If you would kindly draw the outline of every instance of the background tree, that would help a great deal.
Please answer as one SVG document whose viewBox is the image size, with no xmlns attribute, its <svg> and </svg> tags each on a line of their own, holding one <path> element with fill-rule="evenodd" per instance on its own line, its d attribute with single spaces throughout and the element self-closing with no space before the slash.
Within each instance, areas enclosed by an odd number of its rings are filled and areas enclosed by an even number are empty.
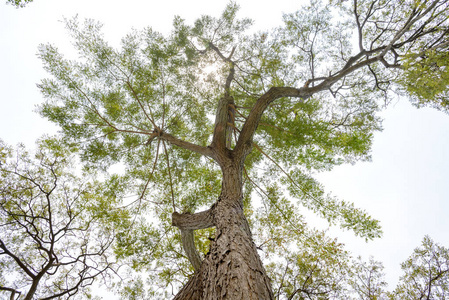
<svg viewBox="0 0 449 300">
<path fill-rule="evenodd" d="M 116 194 L 105 193 L 104 186 L 84 172 L 80 178 L 74 174 L 78 172 L 74 167 L 73 157 L 56 140 L 44 139 L 38 142 L 38 148 L 34 156 L 29 154 L 21 144 L 15 150 L 1 142 L 0 149 L 0 290 L 10 295 L 10 299 L 67 299 L 72 297 L 81 299 L 89 296 L 89 286 L 98 278 L 106 280 L 116 268 L 112 254 L 112 244 L 114 240 L 114 226 L 106 225 L 119 216 L 125 221 L 127 216 L 109 211 L 116 201 L 120 190 L 116 188 Z"/>
<path fill-rule="evenodd" d="M 363 262 L 359 256 L 356 261 L 354 261 L 350 270 L 349 283 L 352 289 L 356 295 L 356 299 L 372 300 L 381 299 L 387 299 L 387 295 L 386 291 L 387 283 L 385 282 L 383 270 L 384 268 L 381 262 L 375 261 L 371 256 L 368 262 Z"/>
<path fill-rule="evenodd" d="M 351 267 L 349 253 L 343 249 L 343 245 L 325 236 L 323 232 L 314 231 L 309 233 L 305 241 L 297 242 L 295 251 L 292 251 L 292 247 L 279 247 L 277 254 L 281 261 L 270 262 L 267 266 L 267 271 L 272 281 L 274 295 L 275 299 L 349 299 L 347 283 Z"/>
<path fill-rule="evenodd" d="M 267 271 L 273 283 L 274 294 L 276 299 L 356 299 L 360 300 L 401 299 L 447 299 L 449 295 L 449 262 L 448 249 L 439 245 L 427 236 L 423 239 L 421 247 L 415 248 L 413 255 L 402 264 L 402 269 L 404 273 L 396 287 L 393 291 L 388 291 L 384 275 L 384 268 L 382 263 L 371 258 L 366 262 L 359 257 L 352 259 L 348 252 L 343 250 L 343 245 L 325 237 L 324 233 L 314 232 L 313 238 L 298 244 L 296 253 L 286 247 L 279 255 L 282 259 L 267 265 Z"/>
<path fill-rule="evenodd" d="M 416 248 L 411 256 L 400 266 L 405 274 L 401 276 L 400 281 L 393 294 L 396 299 L 449 299 L 449 250 L 446 248 L 435 243 L 430 237 L 427 236 L 423 239 L 421 247 Z"/>
<path fill-rule="evenodd" d="M 119 234 L 117 252 L 121 258 L 127 258 L 137 270 L 148 271 L 148 278 L 157 278 L 162 288 L 173 284 L 173 294 L 185 282 L 185 278 L 195 269 L 194 274 L 178 295 L 177 299 L 274 298 L 270 283 L 259 257 L 256 244 L 270 254 L 277 247 L 287 247 L 296 240 L 304 240 L 305 224 L 301 220 L 301 209 L 308 208 L 329 221 L 368 239 L 381 236 L 379 223 L 354 205 L 325 194 L 323 188 L 313 177 L 314 172 L 329 169 L 342 163 L 368 159 L 373 132 L 380 129 L 380 120 L 376 114 L 389 100 L 392 92 L 407 91 L 403 88 L 411 79 L 410 57 L 428 50 L 447 54 L 447 1 L 334 1 L 323 3 L 313 0 L 310 5 L 284 17 L 285 26 L 270 32 L 251 34 L 245 33 L 252 21 L 236 19 L 237 5 L 229 4 L 219 19 L 203 16 L 191 27 L 176 17 L 173 33 L 167 38 L 149 29 L 140 32 L 134 31 L 122 40 L 122 50 L 113 49 L 103 40 L 100 24 L 88 20 L 82 27 L 76 20 L 68 20 L 67 25 L 80 56 L 77 61 L 67 60 L 51 45 L 41 46 L 40 56 L 52 77 L 39 84 L 47 100 L 40 108 L 41 114 L 59 125 L 66 140 L 80 144 L 85 166 L 106 169 L 117 162 L 126 165 L 123 180 L 129 180 L 130 193 L 137 195 L 127 208 L 136 218 L 133 226 Z M 417 91 L 421 101 L 445 109 L 443 98 L 446 87 L 443 80 L 434 89 L 435 102 L 423 92 Z M 167 296 L 154 285 L 149 294 L 160 297 Z M 444 74 L 445 67 L 424 59 L 424 64 L 431 64 Z M 189 268 L 180 247 L 182 241 L 187 258 L 193 267 Z M 350 47 L 354 31 L 356 48 Z M 204 230 L 194 237 L 193 230 Z M 171 224 L 179 228 L 181 234 L 172 228 Z"/>
</svg>

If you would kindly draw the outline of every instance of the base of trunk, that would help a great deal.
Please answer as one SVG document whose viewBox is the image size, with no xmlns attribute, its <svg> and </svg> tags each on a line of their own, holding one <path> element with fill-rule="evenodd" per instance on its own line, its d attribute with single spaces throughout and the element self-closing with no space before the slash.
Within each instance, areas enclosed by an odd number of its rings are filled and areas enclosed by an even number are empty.
<svg viewBox="0 0 449 300">
<path fill-rule="evenodd" d="M 202 263 L 200 268 L 175 297 L 176 300 L 184 299 L 195 300 L 195 299 L 208 300 L 230 299 L 235 300 L 243 299 L 248 300 L 252 299 L 262 300 L 273 299 L 273 294 L 271 289 L 271 285 L 261 261 L 251 235 L 247 221 L 240 206 L 234 203 L 225 203 L 225 201 L 218 201 L 215 213 L 216 227 L 216 236 L 215 240 L 211 242 L 210 251 L 206 256 Z"/>
</svg>

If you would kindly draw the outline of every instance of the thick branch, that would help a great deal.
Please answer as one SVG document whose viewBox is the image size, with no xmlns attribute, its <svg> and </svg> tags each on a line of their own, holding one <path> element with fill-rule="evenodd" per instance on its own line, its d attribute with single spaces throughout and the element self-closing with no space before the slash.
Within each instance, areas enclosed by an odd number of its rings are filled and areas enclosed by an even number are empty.
<svg viewBox="0 0 449 300">
<path fill-rule="evenodd" d="M 183 248 L 185 252 L 187 257 L 192 265 L 194 267 L 195 271 L 199 270 L 202 261 L 198 251 L 195 246 L 194 239 L 194 234 L 193 230 L 181 230 L 181 237 Z"/>
<path fill-rule="evenodd" d="M 316 87 L 311 88 L 305 87 L 299 89 L 291 87 L 272 87 L 263 95 L 259 98 L 251 110 L 247 119 L 241 130 L 234 152 L 237 159 L 244 160 L 251 147 L 253 135 L 259 124 L 259 122 L 265 110 L 271 102 L 282 97 L 294 97 L 306 99 L 312 94 L 311 90 L 316 90 Z"/>
<path fill-rule="evenodd" d="M 190 262 L 196 271 L 200 269 L 201 263 L 201 258 L 195 246 L 194 241 L 194 230 L 198 229 L 202 229 L 209 228 L 215 226 L 212 210 L 214 209 L 209 209 L 209 210 L 193 214 L 183 213 L 185 214 L 180 214 L 175 211 L 172 215 L 172 225 L 178 227 L 181 231 L 181 237 L 184 250 Z"/>
<path fill-rule="evenodd" d="M 210 157 L 215 159 L 215 155 L 211 148 L 197 145 L 177 138 L 165 132 L 161 132 L 159 136 L 161 139 L 166 141 L 181 148 L 195 152 L 202 155 Z"/>
<path fill-rule="evenodd" d="M 213 43 L 209 43 L 209 47 L 214 50 L 217 54 L 224 62 L 229 64 L 229 71 L 224 87 L 225 92 L 223 97 L 219 101 L 216 114 L 214 132 L 212 144 L 212 147 L 222 152 L 227 148 L 229 149 L 231 147 L 230 143 L 233 129 L 232 126 L 228 126 L 231 124 L 233 125 L 233 118 L 232 111 L 229 109 L 234 106 L 234 99 L 230 94 L 230 90 L 231 84 L 234 79 L 235 71 L 235 63 L 231 59 L 232 56 L 235 50 L 235 46 L 229 56 L 230 57 L 225 57 L 217 47 Z"/>
<path fill-rule="evenodd" d="M 231 146 L 227 142 L 231 133 L 232 133 L 229 123 L 232 123 L 232 113 L 230 110 L 234 105 L 234 98 L 228 95 L 224 95 L 219 101 L 216 114 L 214 132 L 213 139 L 211 147 L 219 151 L 223 151 L 227 146 Z"/>
<path fill-rule="evenodd" d="M 213 214 L 213 209 L 211 209 L 201 212 L 193 214 L 187 213 L 180 214 L 175 211 L 172 215 L 172 225 L 177 227 L 182 230 L 193 230 L 210 228 L 215 226 Z"/>
<path fill-rule="evenodd" d="M 269 105 L 271 103 L 277 99 L 284 97 L 300 98 L 304 100 L 316 93 L 324 90 L 328 90 L 333 84 L 353 72 L 359 69 L 382 59 L 382 54 L 374 57 L 366 59 L 356 64 L 347 63 L 343 69 L 331 76 L 325 78 L 322 82 L 315 86 L 310 87 L 306 85 L 301 88 L 285 87 L 272 87 L 263 95 L 259 98 L 250 112 L 248 117 L 243 127 L 235 148 L 235 157 L 239 159 L 244 159 L 251 147 L 252 139 L 264 112 Z"/>
</svg>

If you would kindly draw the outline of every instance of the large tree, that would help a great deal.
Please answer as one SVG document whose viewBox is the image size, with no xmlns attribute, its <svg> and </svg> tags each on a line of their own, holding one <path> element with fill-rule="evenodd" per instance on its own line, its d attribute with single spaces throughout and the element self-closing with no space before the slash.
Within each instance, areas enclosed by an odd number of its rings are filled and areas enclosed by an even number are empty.
<svg viewBox="0 0 449 300">
<path fill-rule="evenodd" d="M 251 20 L 237 18 L 237 4 L 229 4 L 219 18 L 202 16 L 190 27 L 180 17 L 175 18 L 173 34 L 164 36 L 150 29 L 135 31 L 123 38 L 121 49 L 113 49 L 103 38 L 100 24 L 89 20 L 82 25 L 75 19 L 65 22 L 80 56 L 77 60 L 65 59 L 54 45 L 42 45 L 39 54 L 51 76 L 39 85 L 47 101 L 40 106 L 40 114 L 59 125 L 65 142 L 78 144 L 86 167 L 107 170 L 113 164 L 123 165 L 122 180 L 128 180 L 129 192 L 137 196 L 122 203 L 135 217 L 134 222 L 117 235 L 117 257 L 129 259 L 135 269 L 146 270 L 148 278 L 164 287 L 171 284 L 179 299 L 274 299 L 271 283 L 259 256 L 258 248 L 268 260 L 271 253 L 286 252 L 297 243 L 315 239 L 317 234 L 308 229 L 302 217 L 303 207 L 311 210 L 328 221 L 367 239 L 379 238 L 381 231 L 378 222 L 352 204 L 328 195 L 313 177 L 314 172 L 328 169 L 343 163 L 369 159 L 373 132 L 382 128 L 377 113 L 395 94 L 407 94 L 416 106 L 429 105 L 447 111 L 448 61 L 448 1 L 389 0 L 355 1 L 313 1 L 295 13 L 283 16 L 285 25 L 270 32 L 250 33 Z M 163 297 L 158 284 L 154 284 L 149 295 Z"/>
</svg>

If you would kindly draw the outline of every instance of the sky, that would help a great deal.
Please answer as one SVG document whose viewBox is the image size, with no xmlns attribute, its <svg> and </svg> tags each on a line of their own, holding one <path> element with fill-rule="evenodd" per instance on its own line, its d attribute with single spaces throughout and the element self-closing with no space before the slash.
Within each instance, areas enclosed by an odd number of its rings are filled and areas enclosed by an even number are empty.
<svg viewBox="0 0 449 300">
<path fill-rule="evenodd" d="M 400 264 L 410 256 L 414 248 L 420 245 L 425 234 L 449 248 L 449 182 L 447 178 L 449 167 L 449 115 L 430 109 L 417 109 L 411 106 L 406 99 L 395 100 L 382 115 L 384 131 L 375 134 L 372 155 L 372 161 L 337 167 L 332 171 L 317 175 L 328 191 L 341 198 L 355 203 L 357 207 L 364 208 L 375 218 L 381 221 L 384 233 L 382 238 L 368 243 L 354 237 L 352 233 L 331 228 L 329 233 L 337 236 L 355 256 L 360 255 L 366 259 L 371 255 L 376 259 L 383 262 L 389 288 L 393 289 L 401 273 Z M 9 5 L 0 3 L 0 138 L 9 144 L 25 143 L 29 147 L 33 147 L 34 141 L 45 133 L 55 133 L 58 129 L 33 111 L 35 106 L 43 101 L 35 84 L 47 76 L 36 54 L 39 43 L 53 43 L 65 53 L 73 53 L 68 36 L 61 21 L 65 17 L 70 18 L 76 15 L 81 19 L 90 18 L 103 22 L 106 39 L 117 46 L 120 39 L 133 28 L 139 29 L 149 26 L 163 33 L 169 33 L 174 15 L 178 15 L 191 22 L 203 14 L 218 15 L 229 1 L 225 0 L 173 0 L 169 1 L 135 0 L 120 1 L 112 0 L 35 0 L 25 8 L 17 9 Z M 254 19 L 256 28 L 269 29 L 282 23 L 282 13 L 294 12 L 302 1 L 283 0 L 267 1 L 265 6 L 261 0 L 239 0 L 240 16 Z M 323 226 L 321 221 L 315 226 Z"/>
</svg>

